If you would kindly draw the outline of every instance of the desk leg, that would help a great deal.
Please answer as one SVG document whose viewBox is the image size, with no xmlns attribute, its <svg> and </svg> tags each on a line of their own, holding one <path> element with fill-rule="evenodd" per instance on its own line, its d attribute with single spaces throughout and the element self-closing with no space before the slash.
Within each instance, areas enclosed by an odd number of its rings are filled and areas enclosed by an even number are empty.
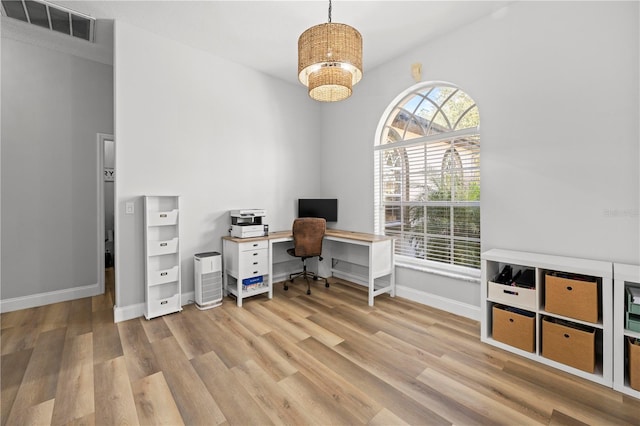
<svg viewBox="0 0 640 426">
<path fill-rule="evenodd" d="M 224 297 L 228 296 L 229 292 L 228 291 L 228 275 L 227 271 L 223 268 L 223 297 Z"/>
<path fill-rule="evenodd" d="M 268 298 L 272 300 L 273 294 L 273 242 L 269 239 L 268 248 L 268 275 L 267 282 L 269 291 L 268 292 Z"/>
<path fill-rule="evenodd" d="M 390 259 L 391 271 L 390 278 L 390 282 L 391 288 L 390 295 L 391 297 L 395 297 L 395 265 L 394 261 L 395 251 L 395 240 L 391 240 Z"/>
<path fill-rule="evenodd" d="M 368 264 L 369 265 L 368 270 L 368 306 L 374 306 L 374 281 L 373 266 L 372 268 L 373 262 L 373 245 L 370 244 L 368 247 L 369 251 L 368 255 L 369 259 Z"/>
</svg>

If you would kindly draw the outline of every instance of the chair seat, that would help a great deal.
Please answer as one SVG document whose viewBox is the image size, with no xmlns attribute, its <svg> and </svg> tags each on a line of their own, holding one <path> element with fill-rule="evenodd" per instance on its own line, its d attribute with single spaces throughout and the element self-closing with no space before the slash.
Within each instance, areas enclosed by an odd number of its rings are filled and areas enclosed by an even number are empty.
<svg viewBox="0 0 640 426">
<path fill-rule="evenodd" d="M 316 257 L 314 256 L 296 256 L 295 252 L 295 248 L 289 248 L 288 250 L 287 248 L 287 253 L 292 256 L 295 257 L 299 257 L 303 260 L 305 260 L 309 258 Z"/>
</svg>

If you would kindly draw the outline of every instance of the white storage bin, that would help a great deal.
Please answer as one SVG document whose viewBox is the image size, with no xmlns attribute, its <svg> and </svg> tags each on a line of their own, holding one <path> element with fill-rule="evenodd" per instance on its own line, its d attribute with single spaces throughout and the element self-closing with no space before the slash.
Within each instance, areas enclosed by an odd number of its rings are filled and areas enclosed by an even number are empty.
<svg viewBox="0 0 640 426">
<path fill-rule="evenodd" d="M 177 281 L 178 275 L 178 266 L 168 269 L 162 270 L 150 271 L 149 275 L 149 285 L 153 286 L 170 282 Z"/>
<path fill-rule="evenodd" d="M 170 211 L 152 212 L 149 212 L 149 221 L 148 226 L 160 226 L 173 225 L 177 224 L 178 211 L 179 210 L 175 209 Z"/>
<path fill-rule="evenodd" d="M 516 306 L 535 310 L 537 306 L 536 292 L 536 288 L 529 289 L 521 287 L 500 284 L 489 281 L 488 284 L 488 297 L 491 301 L 500 302 L 512 306 Z"/>
<path fill-rule="evenodd" d="M 182 309 L 180 305 L 180 294 L 176 294 L 170 297 L 150 300 L 148 302 L 148 307 L 149 311 L 147 317 L 150 318 L 178 311 Z"/>
<path fill-rule="evenodd" d="M 149 256 L 155 256 L 167 254 L 176 253 L 178 244 L 178 239 L 177 237 L 170 240 L 156 241 L 148 241 L 149 247 Z"/>
</svg>

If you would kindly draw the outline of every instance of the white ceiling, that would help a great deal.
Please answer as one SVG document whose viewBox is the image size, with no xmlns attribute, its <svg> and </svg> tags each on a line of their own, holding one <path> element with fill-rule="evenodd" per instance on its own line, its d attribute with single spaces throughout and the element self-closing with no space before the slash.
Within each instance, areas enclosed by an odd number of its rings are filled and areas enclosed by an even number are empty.
<svg viewBox="0 0 640 426">
<path fill-rule="evenodd" d="M 99 19 L 116 19 L 253 68 L 292 83 L 297 82 L 297 39 L 302 32 L 311 26 L 327 22 L 329 1 L 195 1 L 181 0 L 165 1 L 53 0 L 54 3 Z M 345 1 L 337 0 L 332 2 L 332 21 L 349 24 L 361 32 L 363 39 L 363 63 L 364 73 L 420 44 L 488 15 L 497 14 L 509 1 L 362 1 Z"/>
</svg>

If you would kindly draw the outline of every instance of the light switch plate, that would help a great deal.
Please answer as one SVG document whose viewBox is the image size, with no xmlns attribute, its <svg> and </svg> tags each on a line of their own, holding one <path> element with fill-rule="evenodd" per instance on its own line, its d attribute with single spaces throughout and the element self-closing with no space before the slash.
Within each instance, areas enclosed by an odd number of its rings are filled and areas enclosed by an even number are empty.
<svg viewBox="0 0 640 426">
<path fill-rule="evenodd" d="M 132 202 L 126 202 L 125 205 L 125 214 L 130 215 L 134 214 L 134 203 Z"/>
</svg>

